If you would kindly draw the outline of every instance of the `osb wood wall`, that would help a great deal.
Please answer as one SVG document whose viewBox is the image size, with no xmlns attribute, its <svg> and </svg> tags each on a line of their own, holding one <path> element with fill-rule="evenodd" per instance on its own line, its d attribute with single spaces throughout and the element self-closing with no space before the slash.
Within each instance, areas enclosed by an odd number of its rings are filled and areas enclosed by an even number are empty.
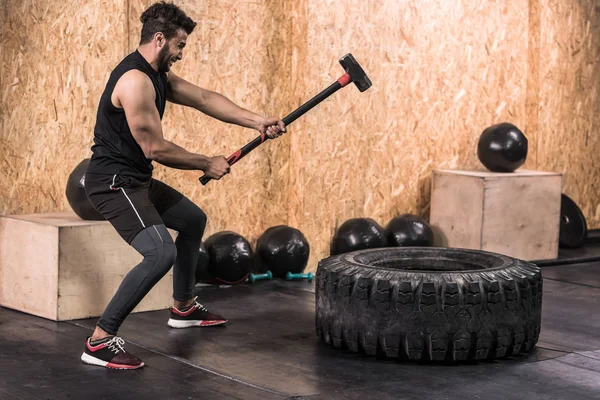
<svg viewBox="0 0 600 400">
<path fill-rule="evenodd" d="M 351 51 L 368 73 L 375 86 L 361 94 L 353 87 L 345 88 L 294 123 L 285 137 L 265 144 L 235 166 L 231 177 L 201 187 L 197 180 L 201 173 L 157 167 L 156 176 L 184 192 L 210 215 L 207 235 L 224 229 L 240 232 L 253 243 L 267 227 L 287 223 L 302 230 L 313 248 L 308 270 L 315 270 L 317 260 L 328 255 L 330 239 L 339 224 L 351 217 L 372 217 L 384 226 L 394 215 L 409 212 L 428 217 L 431 171 L 439 168 L 482 169 L 475 152 L 480 131 L 495 122 L 510 121 L 523 129 L 530 141 L 529 159 L 523 168 L 562 172 L 564 190 L 582 207 L 591 228 L 600 227 L 600 208 L 595 198 L 600 176 L 595 155 L 600 146 L 597 136 L 600 20 L 595 0 L 522 0 L 507 2 L 476 0 L 449 2 L 444 0 L 367 2 L 355 0 L 337 3 L 319 0 L 282 1 L 184 0 L 176 2 L 200 23 L 189 39 L 183 61 L 175 65 L 175 72 L 201 86 L 221 92 L 239 104 L 259 113 L 284 116 L 339 77 L 342 71 L 337 59 Z M 139 43 L 140 12 L 153 1 L 129 0 L 74 2 L 0 0 L 0 158 L 2 162 L 0 214 L 15 214 L 69 210 L 63 189 L 69 172 L 82 158 L 89 157 L 97 103 L 111 69 Z M 193 110 L 169 104 L 164 121 L 165 136 L 192 151 L 227 155 L 256 136 L 254 131 L 217 122 Z"/>
<path fill-rule="evenodd" d="M 591 228 L 600 228 L 600 156 L 600 95 L 600 4 L 596 1 L 542 1 L 540 35 L 540 64 L 538 81 L 539 101 L 535 109 L 538 113 L 537 134 L 539 138 L 536 149 L 538 161 L 535 165 L 536 169 L 562 172 L 564 176 L 563 183 L 563 192 L 572 197 L 581 207 Z"/>
<path fill-rule="evenodd" d="M 318 254 L 325 253 L 335 229 L 348 218 L 360 216 L 373 218 L 384 227 L 394 215 L 408 212 L 428 216 L 431 172 L 435 168 L 477 168 L 476 143 L 483 128 L 497 121 L 508 119 L 521 126 L 525 119 L 526 66 L 518 61 L 527 58 L 527 1 L 501 2 L 477 1 L 450 2 L 441 0 L 428 2 L 355 2 L 343 12 L 320 1 L 307 1 L 300 19 L 307 23 L 305 39 L 294 42 L 294 51 L 311 70 L 327 72 L 323 79 L 305 79 L 307 90 L 313 93 L 328 78 L 340 73 L 339 64 L 323 54 L 342 54 L 351 49 L 374 83 L 373 88 L 361 94 L 353 88 L 347 89 L 317 112 L 307 115 L 292 137 L 292 154 L 298 158 L 291 176 L 291 188 L 298 200 L 290 208 L 290 222 L 312 237 Z"/>
<path fill-rule="evenodd" d="M 76 164 L 89 154 L 97 102 L 111 68 L 124 54 L 124 34 L 126 23 L 123 5 L 120 1 L 97 1 L 79 2 L 2 0 L 0 10 L 0 127 L 0 158 L 1 162 L 0 183 L 0 214 L 18 214 L 65 210 L 69 209 L 64 192 L 67 177 Z"/>
</svg>

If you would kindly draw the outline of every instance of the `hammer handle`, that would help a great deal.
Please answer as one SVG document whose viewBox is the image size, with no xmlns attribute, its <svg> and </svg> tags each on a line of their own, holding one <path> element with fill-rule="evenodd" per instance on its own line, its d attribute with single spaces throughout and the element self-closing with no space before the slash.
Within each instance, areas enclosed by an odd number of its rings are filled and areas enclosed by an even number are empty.
<svg viewBox="0 0 600 400">
<path fill-rule="evenodd" d="M 286 127 L 324 100 L 346 85 L 351 82 L 350 76 L 347 72 L 335 82 L 292 112 L 282 119 Z M 228 165 L 233 165 L 242 158 L 267 140 L 269 138 L 265 134 L 261 134 L 250 142 L 232 154 L 227 159 Z M 206 185 L 212 178 L 208 177 L 205 175 L 199 178 L 202 185 Z"/>
<path fill-rule="evenodd" d="M 302 105 L 283 119 L 283 121 L 286 126 L 290 124 L 298 118 L 340 89 L 345 86 L 350 82 L 350 78 L 348 74 L 345 74 L 327 88 Z"/>
</svg>

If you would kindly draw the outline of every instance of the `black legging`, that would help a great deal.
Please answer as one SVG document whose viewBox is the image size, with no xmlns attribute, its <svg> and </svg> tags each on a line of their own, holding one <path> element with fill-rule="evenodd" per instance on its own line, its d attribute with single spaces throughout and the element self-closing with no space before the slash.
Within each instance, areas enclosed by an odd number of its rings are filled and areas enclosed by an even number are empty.
<svg viewBox="0 0 600 400">
<path fill-rule="evenodd" d="M 192 299 L 195 280 L 195 270 L 198 258 L 199 249 L 206 224 L 206 215 L 201 209 L 184 196 L 179 202 L 161 215 L 165 225 L 154 225 L 146 228 L 137 234 L 131 245 L 145 258 L 127 274 L 97 324 L 102 329 L 110 334 L 115 335 L 124 320 L 162 277 L 173 267 L 173 298 L 177 301 L 186 301 Z M 178 235 L 175 244 L 167 228 L 178 231 Z"/>
</svg>

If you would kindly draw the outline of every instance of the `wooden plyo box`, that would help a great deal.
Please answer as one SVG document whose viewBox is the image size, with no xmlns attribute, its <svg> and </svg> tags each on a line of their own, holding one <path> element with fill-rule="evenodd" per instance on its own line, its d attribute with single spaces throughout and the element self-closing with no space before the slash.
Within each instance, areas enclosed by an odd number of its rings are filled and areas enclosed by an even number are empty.
<svg viewBox="0 0 600 400">
<path fill-rule="evenodd" d="M 39 214 L 0 217 L 0 305 L 9 308 L 56 321 L 67 320 L 100 316 L 128 272 L 142 260 L 142 256 L 125 242 L 108 221 L 84 221 L 72 212 Z M 166 309 L 172 304 L 172 271 L 169 271 L 153 288 L 134 310 L 135 312 Z"/>
<path fill-rule="evenodd" d="M 431 198 L 430 223 L 435 234 L 435 246 L 473 249 L 494 252 L 529 261 L 553 259 L 557 258 L 560 223 L 561 190 L 562 175 L 559 173 L 519 170 L 512 173 L 500 173 L 476 171 L 438 170 L 433 172 Z"/>
</svg>

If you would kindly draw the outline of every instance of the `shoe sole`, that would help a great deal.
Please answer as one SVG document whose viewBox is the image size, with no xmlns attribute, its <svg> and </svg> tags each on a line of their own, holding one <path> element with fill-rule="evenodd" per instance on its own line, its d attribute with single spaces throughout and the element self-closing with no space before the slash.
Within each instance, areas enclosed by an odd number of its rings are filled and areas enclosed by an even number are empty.
<svg viewBox="0 0 600 400">
<path fill-rule="evenodd" d="M 129 370 L 142 368 L 146 364 L 142 363 L 136 366 L 117 364 L 110 363 L 105 361 L 103 361 L 84 352 L 81 357 L 81 359 L 84 363 L 92 365 L 99 366 L 111 369 Z"/>
<path fill-rule="evenodd" d="M 224 324 L 228 321 L 224 320 L 209 321 L 203 320 L 181 320 L 169 319 L 167 325 L 173 328 L 181 328 L 200 327 L 215 326 Z"/>
</svg>

